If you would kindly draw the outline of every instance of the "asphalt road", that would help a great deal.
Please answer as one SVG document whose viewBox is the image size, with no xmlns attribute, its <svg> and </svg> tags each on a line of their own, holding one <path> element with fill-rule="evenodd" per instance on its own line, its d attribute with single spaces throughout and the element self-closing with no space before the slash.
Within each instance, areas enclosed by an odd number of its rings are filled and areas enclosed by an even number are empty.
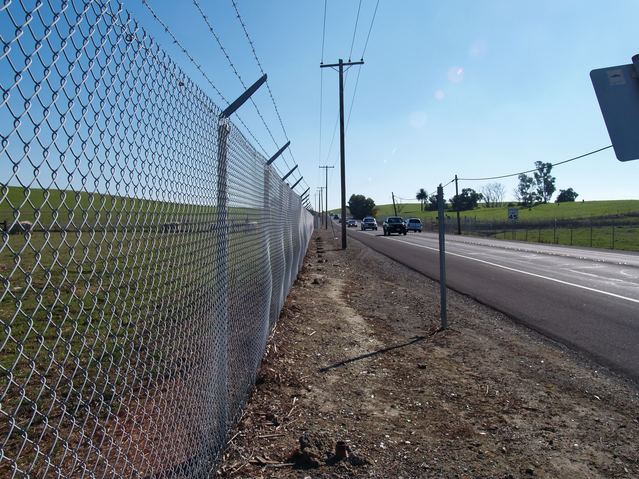
<svg viewBox="0 0 639 479">
<path fill-rule="evenodd" d="M 446 236 L 446 278 L 448 287 L 473 298 L 552 338 L 588 354 L 599 363 L 639 381 L 639 254 L 495 240 L 468 237 Z M 377 231 L 349 230 L 349 236 L 433 279 L 439 280 L 438 239 L 434 233 L 410 233 L 406 236 L 383 237 L 381 228 Z"/>
</svg>

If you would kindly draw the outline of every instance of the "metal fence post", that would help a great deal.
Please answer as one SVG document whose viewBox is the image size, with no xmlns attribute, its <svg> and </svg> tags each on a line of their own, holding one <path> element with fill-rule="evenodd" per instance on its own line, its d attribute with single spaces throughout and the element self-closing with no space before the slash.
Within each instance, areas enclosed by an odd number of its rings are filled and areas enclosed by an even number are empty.
<svg viewBox="0 0 639 479">
<path fill-rule="evenodd" d="M 445 330 L 448 326 L 447 317 L 446 279 L 445 256 L 445 231 L 444 206 L 443 187 L 440 185 L 437 190 L 438 206 L 439 238 L 439 258 L 440 272 L 439 276 L 440 284 L 440 307 L 441 329 Z"/>
<path fill-rule="evenodd" d="M 217 338 L 220 357 L 217 363 L 216 386 L 216 392 L 222 400 L 218 412 L 218 421 L 225 426 L 219 428 L 217 440 L 223 442 L 224 440 L 229 411 L 228 402 L 229 317 L 229 233 L 228 210 L 228 169 L 227 160 L 228 136 L 230 132 L 229 119 L 225 116 L 221 116 L 218 120 L 217 188 L 217 210 L 216 227 L 218 231 L 218 238 L 216 255 L 217 275 L 217 291 L 219 308 L 217 321 L 220 326 L 220 333 Z"/>
</svg>

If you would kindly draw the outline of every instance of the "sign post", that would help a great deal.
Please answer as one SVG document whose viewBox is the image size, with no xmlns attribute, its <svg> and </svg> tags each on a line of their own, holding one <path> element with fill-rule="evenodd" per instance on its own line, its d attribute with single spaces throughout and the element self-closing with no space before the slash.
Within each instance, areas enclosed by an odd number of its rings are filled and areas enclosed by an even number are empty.
<svg viewBox="0 0 639 479">
<path fill-rule="evenodd" d="M 437 189 L 438 218 L 439 234 L 439 259 L 440 273 L 439 277 L 440 287 L 440 310 L 441 330 L 445 330 L 448 328 L 447 313 L 446 282 L 445 251 L 445 226 L 444 209 L 445 205 L 443 193 L 443 188 L 440 183 Z"/>
</svg>

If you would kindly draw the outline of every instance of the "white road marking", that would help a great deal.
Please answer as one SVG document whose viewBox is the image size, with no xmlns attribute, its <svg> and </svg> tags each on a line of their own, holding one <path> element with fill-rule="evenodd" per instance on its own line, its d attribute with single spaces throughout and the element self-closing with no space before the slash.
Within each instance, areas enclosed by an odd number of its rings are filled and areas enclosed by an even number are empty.
<svg viewBox="0 0 639 479">
<path fill-rule="evenodd" d="M 639 304 L 639 300 L 597 289 L 545 276 L 513 268 L 468 256 L 446 251 L 446 254 L 463 258 L 482 263 L 506 270 L 523 274 L 573 287 L 605 295 Z M 399 239 L 394 239 L 397 241 L 414 246 L 439 252 L 439 248 L 435 248 L 414 243 Z"/>
</svg>

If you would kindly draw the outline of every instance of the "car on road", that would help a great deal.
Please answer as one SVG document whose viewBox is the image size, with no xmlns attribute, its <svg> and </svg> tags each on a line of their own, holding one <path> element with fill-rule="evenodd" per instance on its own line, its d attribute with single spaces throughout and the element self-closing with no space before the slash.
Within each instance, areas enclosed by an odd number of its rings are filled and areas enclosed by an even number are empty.
<svg viewBox="0 0 639 479">
<path fill-rule="evenodd" d="M 354 219 L 348 219 L 346 225 L 348 227 L 357 227 L 357 221 Z"/>
<path fill-rule="evenodd" d="M 374 217 L 364 217 L 360 224 L 362 232 L 369 229 L 373 230 L 377 230 L 378 228 L 377 222 Z"/>
<path fill-rule="evenodd" d="M 422 225 L 423 227 L 421 220 L 418 218 L 408 218 L 405 223 L 407 231 L 422 232 Z"/>
<path fill-rule="evenodd" d="M 407 233 L 407 228 L 405 223 L 402 217 L 396 216 L 391 216 L 386 219 L 383 224 L 383 230 L 385 236 L 390 234 L 395 233 L 406 235 Z"/>
</svg>

